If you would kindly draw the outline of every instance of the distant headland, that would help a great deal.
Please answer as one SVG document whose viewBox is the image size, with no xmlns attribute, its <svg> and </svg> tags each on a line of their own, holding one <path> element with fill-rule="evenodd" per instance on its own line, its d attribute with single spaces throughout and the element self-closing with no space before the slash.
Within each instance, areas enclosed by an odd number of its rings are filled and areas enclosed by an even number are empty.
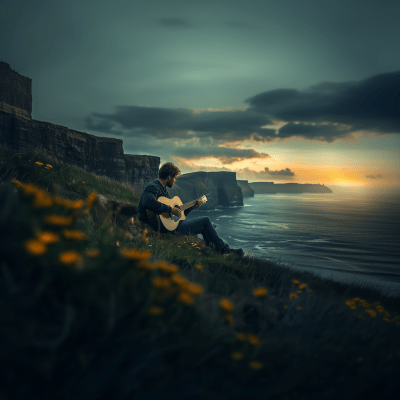
<svg viewBox="0 0 400 400">
<path fill-rule="evenodd" d="M 334 193 L 331 189 L 327 187 L 323 184 L 304 184 L 292 183 L 276 184 L 273 182 L 249 182 L 248 185 L 254 190 L 254 194 L 266 194 L 289 193 L 293 194 L 298 193 Z"/>
</svg>

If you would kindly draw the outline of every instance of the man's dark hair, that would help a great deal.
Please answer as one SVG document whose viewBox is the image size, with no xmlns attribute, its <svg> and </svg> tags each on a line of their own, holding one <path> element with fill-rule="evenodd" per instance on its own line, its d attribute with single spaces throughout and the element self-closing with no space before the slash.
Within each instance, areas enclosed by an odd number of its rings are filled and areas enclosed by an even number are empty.
<svg viewBox="0 0 400 400">
<path fill-rule="evenodd" d="M 173 178 L 177 176 L 181 173 L 180 169 L 171 162 L 166 162 L 168 163 L 164 163 L 159 170 L 158 175 L 159 175 L 159 179 L 165 179 L 169 177 L 167 176 L 171 176 Z"/>
</svg>

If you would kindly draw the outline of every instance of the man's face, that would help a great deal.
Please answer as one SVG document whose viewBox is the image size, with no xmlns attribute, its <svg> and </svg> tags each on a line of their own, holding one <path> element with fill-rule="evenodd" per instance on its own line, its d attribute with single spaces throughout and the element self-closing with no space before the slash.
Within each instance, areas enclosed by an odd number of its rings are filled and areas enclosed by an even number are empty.
<svg viewBox="0 0 400 400">
<path fill-rule="evenodd" d="M 176 181 L 176 177 L 172 178 L 171 177 L 170 175 L 166 184 L 167 187 L 172 188 L 174 185 Z"/>
</svg>

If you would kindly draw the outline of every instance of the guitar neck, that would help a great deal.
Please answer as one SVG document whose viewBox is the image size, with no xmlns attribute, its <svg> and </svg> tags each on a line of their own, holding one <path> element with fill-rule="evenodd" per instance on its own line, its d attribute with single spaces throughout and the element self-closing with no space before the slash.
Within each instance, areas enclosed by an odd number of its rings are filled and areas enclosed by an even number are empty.
<svg viewBox="0 0 400 400">
<path fill-rule="evenodd" d="M 196 204 L 196 201 L 198 200 L 194 200 L 194 201 L 189 202 L 181 205 L 180 208 L 183 211 L 191 207 Z"/>
</svg>

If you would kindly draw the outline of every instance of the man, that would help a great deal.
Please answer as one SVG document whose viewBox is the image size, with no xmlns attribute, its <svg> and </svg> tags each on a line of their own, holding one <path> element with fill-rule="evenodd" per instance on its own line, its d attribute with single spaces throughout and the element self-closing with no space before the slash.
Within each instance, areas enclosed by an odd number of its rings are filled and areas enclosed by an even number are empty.
<svg viewBox="0 0 400 400">
<path fill-rule="evenodd" d="M 171 213 L 176 216 L 181 217 L 181 210 L 176 207 L 173 208 L 156 200 L 163 196 L 171 199 L 167 189 L 173 187 L 180 172 L 179 168 L 175 166 L 171 161 L 163 164 L 159 171 L 159 178 L 146 185 L 141 196 L 138 207 L 138 217 L 139 221 L 150 226 L 150 222 L 146 210 L 149 210 L 158 215 L 165 213 Z M 218 235 L 213 226 L 209 217 L 205 216 L 179 222 L 177 228 L 172 232 L 168 230 L 160 223 L 160 232 L 166 233 L 197 234 L 201 234 L 207 246 L 213 247 L 217 253 L 224 254 L 229 254 L 234 253 L 240 256 L 244 254 L 242 249 L 230 249 Z M 199 208 L 202 204 L 202 199 L 197 199 L 195 205 L 183 211 L 186 217 L 193 209 Z"/>
</svg>

